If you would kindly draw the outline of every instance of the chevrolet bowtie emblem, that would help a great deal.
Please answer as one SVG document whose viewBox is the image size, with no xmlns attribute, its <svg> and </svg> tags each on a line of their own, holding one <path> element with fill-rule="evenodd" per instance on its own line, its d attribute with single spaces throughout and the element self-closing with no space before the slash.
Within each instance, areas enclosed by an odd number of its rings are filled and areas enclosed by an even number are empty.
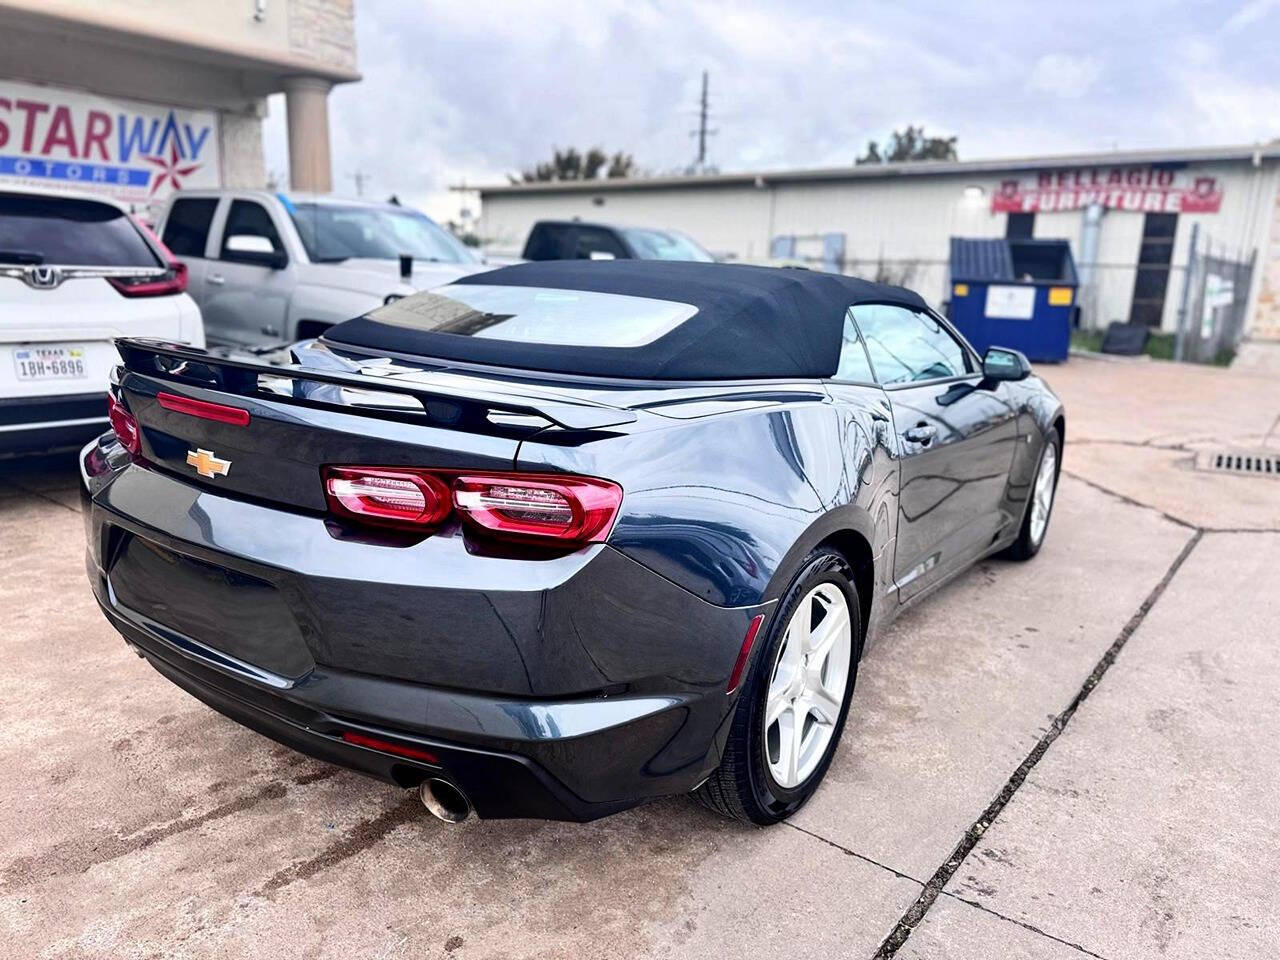
<svg viewBox="0 0 1280 960">
<path fill-rule="evenodd" d="M 186 463 L 195 468 L 196 472 L 203 477 L 212 478 L 219 476 L 227 476 L 232 461 L 219 458 L 211 451 L 203 449 L 198 449 L 194 451 L 188 451 Z"/>
</svg>

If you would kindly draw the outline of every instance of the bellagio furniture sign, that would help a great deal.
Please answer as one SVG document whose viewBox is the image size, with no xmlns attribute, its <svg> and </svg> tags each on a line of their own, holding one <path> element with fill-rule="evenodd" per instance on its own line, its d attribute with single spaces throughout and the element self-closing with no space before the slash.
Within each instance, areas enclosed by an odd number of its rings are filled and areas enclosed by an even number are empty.
<svg viewBox="0 0 1280 960">
<path fill-rule="evenodd" d="M 1106 208 L 1139 212 L 1189 213 L 1218 213 L 1222 199 L 1222 191 L 1215 177 L 1190 174 L 1184 169 L 1152 166 L 1120 166 L 1040 171 L 1019 179 L 1004 179 L 992 197 L 992 212 L 1016 212 L 1061 211 L 1083 209 L 1096 203 Z"/>
</svg>

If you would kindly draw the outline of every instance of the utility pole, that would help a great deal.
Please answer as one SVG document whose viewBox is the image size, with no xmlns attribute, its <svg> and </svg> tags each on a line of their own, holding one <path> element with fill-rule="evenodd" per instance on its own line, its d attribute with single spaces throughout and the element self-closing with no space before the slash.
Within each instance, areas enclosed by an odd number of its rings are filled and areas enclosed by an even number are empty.
<svg viewBox="0 0 1280 960">
<path fill-rule="evenodd" d="M 353 173 L 348 175 L 354 180 L 358 197 L 362 197 L 365 183 L 372 177 L 368 174 L 358 169 Z"/>
<path fill-rule="evenodd" d="M 699 106 L 699 129 L 690 134 L 698 137 L 698 149 L 697 158 L 694 169 L 700 172 L 706 168 L 706 155 L 707 137 L 718 132 L 708 128 L 709 110 L 709 98 L 708 94 L 709 78 L 708 71 L 704 70 L 702 76 L 701 96 Z"/>
<path fill-rule="evenodd" d="M 698 160 L 699 167 L 705 166 L 706 158 L 706 144 L 708 109 L 708 86 L 709 78 L 708 71 L 704 70 L 702 74 L 702 89 L 700 101 L 700 114 Z"/>
</svg>

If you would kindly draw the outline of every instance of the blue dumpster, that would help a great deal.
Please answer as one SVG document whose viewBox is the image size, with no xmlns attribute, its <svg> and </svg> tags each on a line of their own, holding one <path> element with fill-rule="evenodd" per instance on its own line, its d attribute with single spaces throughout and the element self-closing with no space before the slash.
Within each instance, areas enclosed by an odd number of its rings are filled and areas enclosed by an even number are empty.
<svg viewBox="0 0 1280 960">
<path fill-rule="evenodd" d="M 1052 239 L 950 238 L 950 297 L 949 318 L 981 354 L 991 345 L 1019 349 L 1033 361 L 1058 362 L 1067 360 L 1078 279 L 1067 240 Z"/>
</svg>

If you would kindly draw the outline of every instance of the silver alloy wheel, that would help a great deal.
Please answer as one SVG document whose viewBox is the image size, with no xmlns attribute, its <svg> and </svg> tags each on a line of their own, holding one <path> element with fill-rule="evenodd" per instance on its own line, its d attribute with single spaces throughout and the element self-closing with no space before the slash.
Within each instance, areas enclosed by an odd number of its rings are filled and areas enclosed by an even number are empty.
<svg viewBox="0 0 1280 960">
<path fill-rule="evenodd" d="M 1033 491 L 1030 533 L 1032 544 L 1039 545 L 1046 530 L 1055 493 L 1056 483 L 1056 446 L 1051 442 L 1047 442 Z"/>
<path fill-rule="evenodd" d="M 852 651 L 852 633 L 850 613 L 845 594 L 836 584 L 822 583 L 808 592 L 795 610 L 785 630 L 771 676 L 763 720 L 766 764 L 773 779 L 783 789 L 795 788 L 805 781 L 821 763 L 831 740 L 844 703 Z"/>
</svg>

